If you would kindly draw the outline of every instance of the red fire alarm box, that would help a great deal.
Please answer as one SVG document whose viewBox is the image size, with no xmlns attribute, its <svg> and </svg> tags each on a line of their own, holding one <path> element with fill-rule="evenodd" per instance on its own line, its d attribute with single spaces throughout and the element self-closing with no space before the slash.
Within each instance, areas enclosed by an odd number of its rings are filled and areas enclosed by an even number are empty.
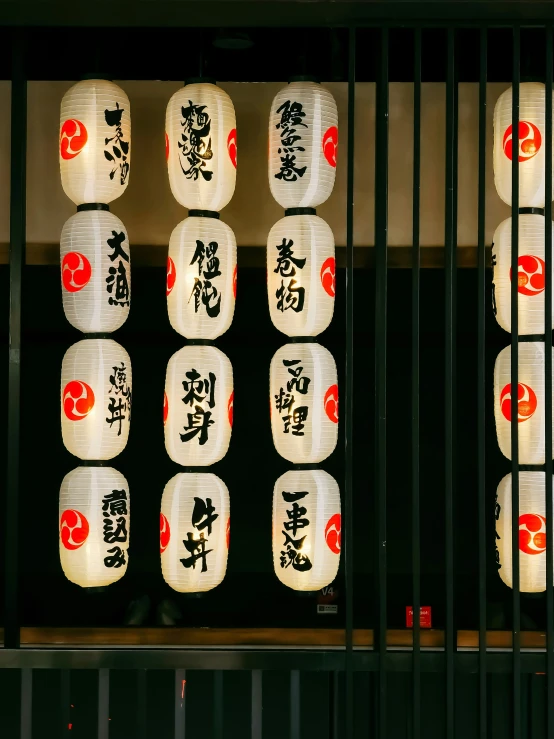
<svg viewBox="0 0 554 739">
<path fill-rule="evenodd" d="M 432 628 L 432 610 L 430 606 L 422 606 L 420 609 L 420 628 Z M 413 628 L 413 606 L 406 606 L 406 626 L 409 628 Z"/>
</svg>

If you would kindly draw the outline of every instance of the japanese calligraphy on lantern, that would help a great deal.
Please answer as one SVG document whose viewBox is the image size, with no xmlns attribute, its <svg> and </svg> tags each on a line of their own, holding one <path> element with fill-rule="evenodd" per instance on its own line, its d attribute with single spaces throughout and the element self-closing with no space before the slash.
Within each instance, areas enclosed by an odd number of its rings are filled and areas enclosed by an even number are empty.
<svg viewBox="0 0 554 739">
<path fill-rule="evenodd" d="M 324 220 L 315 215 L 304 214 L 284 217 L 274 225 L 268 236 L 267 251 L 268 296 L 271 320 L 277 329 L 290 336 L 314 336 L 326 329 L 333 317 L 335 289 L 335 249 L 332 231 Z"/>
<path fill-rule="evenodd" d="M 333 188 L 336 168 L 336 149 L 338 141 L 338 118 L 336 104 L 330 92 L 317 83 L 304 81 L 292 83 L 278 93 L 272 103 L 269 125 L 269 184 L 274 198 L 283 208 L 304 207 L 316 207 L 328 198 Z"/>
<path fill-rule="evenodd" d="M 109 211 L 101 210 L 79 211 L 65 223 L 61 234 L 60 247 L 62 293 L 64 312 L 68 321 L 83 333 L 108 333 L 116 330 L 123 324 L 129 313 L 131 291 L 130 268 L 130 249 L 123 223 Z"/>
<path fill-rule="evenodd" d="M 227 357 L 217 347 L 189 345 L 175 353 L 168 363 L 165 391 L 166 404 L 164 432 L 167 452 L 174 461 L 184 466 L 205 466 L 213 464 L 224 456 L 228 448 L 231 435 L 231 417 L 228 410 L 233 391 L 232 367 Z"/>
<path fill-rule="evenodd" d="M 121 361 L 119 365 L 115 365 L 112 372 L 109 376 L 110 385 L 108 403 L 106 423 L 111 427 L 115 426 L 117 430 L 117 435 L 120 437 L 124 420 L 130 421 L 131 405 L 131 388 L 127 381 L 127 368 L 125 361 Z"/>
<path fill-rule="evenodd" d="M 78 467 L 66 475 L 61 485 L 59 505 L 60 515 L 60 559 L 66 578 L 83 587 L 96 587 L 108 585 L 120 579 L 127 569 L 130 526 L 130 504 L 128 484 L 123 475 L 111 467 Z"/>
<path fill-rule="evenodd" d="M 124 111 L 117 101 L 114 109 L 105 109 L 104 114 L 105 121 L 108 127 L 114 129 L 113 135 L 106 137 L 104 141 L 104 155 L 107 161 L 111 163 L 112 167 L 108 177 L 113 180 L 117 171 L 119 174 L 120 185 L 125 185 L 129 170 L 129 149 L 130 145 L 129 140 L 125 140 L 122 125 L 122 118 Z"/>
<path fill-rule="evenodd" d="M 227 562 L 228 541 L 229 497 L 227 488 L 217 476 L 209 473 L 196 474 L 180 473 L 170 480 L 163 493 L 161 511 L 161 530 L 160 545 L 163 577 L 171 587 L 181 592 L 199 592 L 211 589 L 221 582 L 225 574 Z M 166 536 L 165 531 L 171 531 L 171 536 Z"/>
<path fill-rule="evenodd" d="M 208 83 L 195 83 L 187 85 L 175 93 L 168 103 L 166 115 L 166 153 L 170 183 L 174 197 L 187 208 L 213 211 L 220 211 L 229 201 L 233 195 L 236 178 L 236 125 L 234 107 L 228 95 L 216 85 Z"/>
<path fill-rule="evenodd" d="M 288 471 L 276 481 L 274 490 L 273 505 L 273 551 L 274 567 L 278 578 L 287 586 L 299 590 L 314 591 L 326 586 L 336 577 L 340 556 L 341 517 L 340 493 L 336 481 L 323 470 Z"/>
<path fill-rule="evenodd" d="M 270 388 L 271 422 L 274 444 L 279 454 L 293 463 L 317 463 L 329 456 L 336 446 L 338 423 L 338 391 L 336 365 L 331 354 L 322 346 L 315 342 L 309 343 L 288 344 L 280 348 L 273 357 L 270 369 Z"/>
<path fill-rule="evenodd" d="M 217 218 L 189 217 L 175 228 L 170 239 L 166 290 L 169 318 L 174 329 L 188 338 L 214 339 L 226 331 L 232 322 L 235 304 L 235 294 L 233 288 L 233 279 L 236 266 L 236 242 L 232 230 Z"/>
</svg>

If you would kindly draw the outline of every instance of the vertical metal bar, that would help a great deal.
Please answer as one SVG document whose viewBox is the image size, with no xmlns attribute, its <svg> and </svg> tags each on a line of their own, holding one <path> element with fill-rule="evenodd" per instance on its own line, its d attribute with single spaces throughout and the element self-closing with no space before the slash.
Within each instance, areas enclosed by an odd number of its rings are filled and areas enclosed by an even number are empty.
<svg viewBox="0 0 554 739">
<path fill-rule="evenodd" d="M 109 677 L 110 679 L 109 669 L 98 669 L 98 739 L 109 739 Z"/>
<path fill-rule="evenodd" d="M 512 532 L 513 604 L 513 729 L 514 739 L 521 739 L 521 691 L 520 628 L 520 583 L 519 560 L 519 493 L 518 408 L 518 279 L 511 279 L 511 288 L 511 435 L 512 479 Z M 512 229 L 511 238 L 512 246 L 511 263 L 512 275 L 518 275 L 519 229 L 519 167 L 518 156 L 513 155 L 512 160 Z M 520 35 L 520 29 L 516 26 L 513 30 L 513 69 L 512 130 L 514 137 L 519 128 Z"/>
<path fill-rule="evenodd" d="M 421 29 L 417 27 L 415 31 L 414 60 L 413 180 L 412 292 L 412 537 L 413 647 L 412 732 L 413 739 L 420 739 L 421 731 L 421 709 L 420 620 L 420 491 L 419 483 L 420 473 L 420 334 L 420 191 L 421 179 L 420 175 L 421 159 Z"/>
<path fill-rule="evenodd" d="M 545 447 L 547 451 L 545 459 L 546 533 L 546 597 L 547 675 L 547 739 L 554 739 L 554 592 L 553 585 L 554 573 L 553 558 L 554 554 L 553 529 L 553 492 L 552 477 L 553 471 L 552 454 L 552 364 L 552 196 L 552 98 L 554 53 L 553 48 L 552 26 L 547 24 L 546 29 L 545 117 L 545 297 Z"/>
<path fill-rule="evenodd" d="M 185 736 L 185 719 L 186 699 L 185 695 L 186 681 L 186 671 L 183 669 L 175 669 L 175 697 L 174 702 L 175 722 L 174 720 L 175 731 L 174 735 L 175 739 L 183 739 Z"/>
<path fill-rule="evenodd" d="M 345 547 L 344 551 L 346 603 L 345 634 L 345 707 L 346 739 L 354 739 L 354 696 L 353 673 L 353 386 L 354 364 L 354 334 L 353 329 L 354 313 L 353 226 L 354 180 L 355 85 L 356 63 L 356 30 L 352 26 L 349 31 L 348 100 L 348 126 L 346 242 L 346 336 L 345 359 L 345 400 L 344 405 L 345 427 L 344 433 L 345 457 Z"/>
<path fill-rule="evenodd" d="M 454 654 L 455 646 L 454 613 L 453 496 L 454 478 L 454 383 L 455 361 L 455 299 L 456 239 L 455 200 L 457 196 L 457 183 L 455 178 L 456 164 L 457 136 L 455 54 L 455 33 L 453 28 L 449 28 L 447 34 L 446 134 L 445 211 L 445 500 L 446 598 L 445 644 L 446 662 L 446 739 L 454 739 L 454 727 L 455 723 L 454 710 Z"/>
<path fill-rule="evenodd" d="M 290 677 L 290 739 L 300 739 L 300 671 L 296 670 L 291 670 Z"/>
<path fill-rule="evenodd" d="M 485 398 L 486 388 L 485 365 L 485 319 L 486 313 L 485 212 L 486 190 L 486 104 L 487 82 L 487 28 L 482 28 L 480 32 L 479 106 L 478 200 L 478 251 L 477 300 L 478 304 L 477 395 L 477 454 L 478 476 L 477 492 L 478 498 L 478 532 L 479 582 L 478 586 L 479 608 L 479 739 L 487 739 L 487 685 L 486 642 L 487 634 L 486 625 L 487 605 L 486 601 L 487 543 L 486 523 L 487 515 L 485 503 L 486 499 L 485 456 Z"/>
<path fill-rule="evenodd" d="M 224 692 L 223 694 L 224 686 L 223 682 L 224 676 L 223 671 L 219 670 L 214 672 L 214 739 L 223 739 L 223 729 L 224 723 L 223 719 L 224 709 Z"/>
<path fill-rule="evenodd" d="M 328 700 L 329 716 L 328 727 L 329 725 L 329 739 L 339 739 L 340 734 L 339 725 L 340 727 L 339 714 L 339 674 L 336 670 L 328 673 L 329 681 L 329 696 Z"/>
<path fill-rule="evenodd" d="M 63 739 L 67 739 L 68 735 L 68 731 L 72 730 L 71 709 L 71 674 L 70 670 L 62 670 L 60 680 L 61 719 L 60 731 L 60 735 Z"/>
<path fill-rule="evenodd" d="M 25 51 L 25 38 L 22 30 L 14 30 L 12 34 L 11 140 L 10 223 L 10 306 L 9 329 L 8 422 L 7 475 L 5 519 L 5 591 L 4 644 L 6 648 L 18 648 L 20 644 L 19 622 L 18 541 L 20 433 L 20 365 L 21 343 L 21 295 L 23 267 L 25 262 L 26 222 L 26 154 L 27 132 L 27 84 L 24 65 Z"/>
<path fill-rule="evenodd" d="M 263 739 L 262 728 L 262 712 L 263 708 L 262 697 L 262 670 L 252 670 L 252 683 L 251 718 L 251 739 Z"/>
<path fill-rule="evenodd" d="M 137 739 L 147 739 L 147 700 L 148 698 L 147 683 L 148 672 L 144 669 L 137 670 L 137 696 L 138 700 L 137 709 Z"/>
<path fill-rule="evenodd" d="M 32 669 L 27 668 L 21 670 L 21 690 L 20 713 L 20 735 L 21 739 L 32 739 L 32 689 L 33 673 Z"/>
<path fill-rule="evenodd" d="M 375 167 L 375 239 L 376 261 L 375 358 L 376 434 L 376 494 L 378 536 L 377 540 L 378 584 L 378 601 L 377 643 L 379 654 L 379 709 L 378 722 L 380 739 L 387 739 L 386 693 L 387 683 L 386 658 L 387 642 L 387 552 L 386 548 L 387 530 L 386 510 L 387 496 L 386 458 L 387 454 L 386 396 L 387 362 L 387 266 L 388 192 L 388 116 L 389 112 L 388 69 L 389 35 L 388 28 L 383 28 L 381 32 L 380 59 L 376 90 Z"/>
</svg>

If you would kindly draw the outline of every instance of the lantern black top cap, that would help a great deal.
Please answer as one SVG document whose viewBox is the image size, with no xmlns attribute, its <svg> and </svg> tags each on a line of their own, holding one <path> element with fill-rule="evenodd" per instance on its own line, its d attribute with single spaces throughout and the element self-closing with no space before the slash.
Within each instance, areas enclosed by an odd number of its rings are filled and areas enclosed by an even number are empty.
<svg viewBox="0 0 554 739">
<path fill-rule="evenodd" d="M 97 80 L 112 81 L 112 77 L 105 72 L 103 73 L 89 73 L 82 75 L 81 79 L 82 81 L 89 80 Z"/>
<path fill-rule="evenodd" d="M 219 212 L 215 211 L 195 209 L 190 209 L 188 212 L 189 217 L 198 217 L 218 219 L 220 218 Z"/>
<path fill-rule="evenodd" d="M 102 210 L 100 211 L 109 211 L 109 205 L 104 203 L 84 203 L 77 206 L 77 212 Z"/>
<path fill-rule="evenodd" d="M 313 75 L 293 75 L 288 80 L 288 84 L 295 82 L 312 82 L 320 85 L 320 79 Z"/>
<path fill-rule="evenodd" d="M 207 76 L 197 76 L 195 77 L 189 77 L 184 80 L 184 87 L 191 84 L 202 83 L 207 83 L 216 85 L 217 83 L 215 79 Z"/>
</svg>

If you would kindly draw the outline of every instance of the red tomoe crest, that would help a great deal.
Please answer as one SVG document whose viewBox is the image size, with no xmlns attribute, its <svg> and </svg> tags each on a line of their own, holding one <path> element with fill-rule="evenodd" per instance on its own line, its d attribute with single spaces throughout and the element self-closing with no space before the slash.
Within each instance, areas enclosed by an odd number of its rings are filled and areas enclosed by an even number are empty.
<svg viewBox="0 0 554 739">
<path fill-rule="evenodd" d="M 64 411 L 67 418 L 72 421 L 78 421 L 84 419 L 92 409 L 94 405 L 95 399 L 92 388 L 87 384 L 81 381 L 73 380 L 68 383 L 65 387 L 62 395 L 62 399 Z"/>
<path fill-rule="evenodd" d="M 235 168 L 237 167 L 237 139 L 236 130 L 235 128 L 230 131 L 228 136 L 227 143 L 228 153 L 232 163 Z"/>
<path fill-rule="evenodd" d="M 176 272 L 175 265 L 172 259 L 168 256 L 167 263 L 166 293 L 167 297 L 171 293 L 175 284 L 176 278 Z"/>
<path fill-rule="evenodd" d="M 236 264 L 234 269 L 233 276 L 233 294 L 235 299 L 236 299 L 237 289 L 237 266 Z"/>
<path fill-rule="evenodd" d="M 163 415 L 163 421 L 165 427 L 165 423 L 166 424 L 168 416 L 168 398 L 166 393 L 164 390 L 164 394 Z"/>
<path fill-rule="evenodd" d="M 528 296 L 538 295 L 543 292 L 545 288 L 545 263 L 541 258 L 531 255 L 523 255 L 518 258 L 518 293 Z M 512 278 L 512 270 L 510 267 L 510 282 Z"/>
<path fill-rule="evenodd" d="M 519 549 L 526 554 L 534 555 L 542 553 L 546 550 L 546 519 L 542 515 L 529 513 L 519 516 Z"/>
<path fill-rule="evenodd" d="M 325 528 L 325 539 L 328 546 L 331 551 L 336 554 L 340 554 L 341 548 L 341 513 L 336 513 L 328 521 Z"/>
<path fill-rule="evenodd" d="M 227 521 L 226 528 L 226 541 L 227 549 L 229 549 L 230 543 L 230 516 Z"/>
<path fill-rule="evenodd" d="M 338 423 L 338 385 L 335 384 L 329 387 L 324 396 L 324 405 L 327 416 L 333 423 Z"/>
<path fill-rule="evenodd" d="M 330 126 L 323 136 L 322 142 L 323 152 L 326 160 L 332 167 L 336 167 L 336 158 L 338 142 L 338 130 L 336 126 Z"/>
<path fill-rule="evenodd" d="M 167 132 L 165 132 L 165 153 L 166 161 L 168 161 L 169 157 L 169 138 Z"/>
<path fill-rule="evenodd" d="M 535 156 L 541 147 L 542 139 L 540 131 L 537 126 L 530 122 L 526 121 L 519 121 L 518 132 L 518 161 L 523 162 Z M 513 146 L 512 125 L 509 125 L 504 134 L 503 139 L 503 148 L 505 153 L 509 160 L 512 160 Z"/>
<path fill-rule="evenodd" d="M 65 289 L 70 292 L 77 292 L 84 288 L 90 280 L 92 272 L 91 266 L 89 260 L 82 254 L 78 252 L 68 252 L 64 257 L 62 261 L 62 282 Z"/>
<path fill-rule="evenodd" d="M 67 119 L 62 125 L 60 133 L 60 155 L 65 160 L 70 160 L 77 156 L 82 150 L 87 142 L 88 136 L 87 131 L 83 123 L 75 119 Z"/>
<path fill-rule="evenodd" d="M 170 539 L 170 528 L 168 520 L 164 514 L 160 512 L 160 553 L 163 553 L 166 549 L 169 543 Z"/>
<path fill-rule="evenodd" d="M 321 268 L 320 276 L 322 285 L 324 289 L 330 297 L 335 297 L 335 289 L 336 285 L 335 272 L 335 257 L 329 257 L 324 262 Z"/>
<path fill-rule="evenodd" d="M 228 415 L 229 423 L 232 428 L 233 425 L 233 417 L 234 395 L 234 391 L 233 391 L 230 396 L 228 402 Z"/>
<path fill-rule="evenodd" d="M 528 420 L 534 413 L 537 407 L 537 398 L 535 393 L 531 387 L 522 383 L 518 383 L 518 423 Z M 502 391 L 500 397 L 501 410 L 506 420 L 511 421 L 511 384 L 507 384 Z"/>
<path fill-rule="evenodd" d="M 89 525 L 87 520 L 83 514 L 76 510 L 72 509 L 67 509 L 62 514 L 60 522 L 60 536 L 63 546 L 69 550 L 75 550 L 82 546 L 88 537 L 89 531 Z"/>
</svg>

